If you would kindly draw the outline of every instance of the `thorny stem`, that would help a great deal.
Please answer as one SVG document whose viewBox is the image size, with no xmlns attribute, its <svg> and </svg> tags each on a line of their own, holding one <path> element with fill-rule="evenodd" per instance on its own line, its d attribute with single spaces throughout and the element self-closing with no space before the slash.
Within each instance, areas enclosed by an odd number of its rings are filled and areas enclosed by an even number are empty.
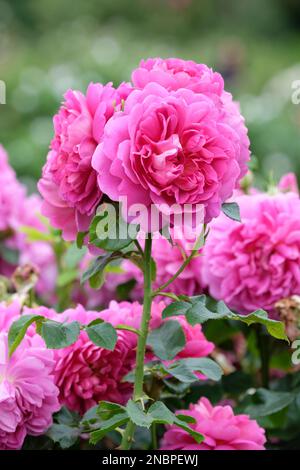
<svg viewBox="0 0 300 470">
<path fill-rule="evenodd" d="M 143 311 L 140 329 L 139 328 L 140 334 L 137 347 L 135 380 L 133 398 L 134 401 L 139 401 L 143 400 L 144 365 L 147 340 L 151 315 L 152 295 L 151 266 L 152 239 L 149 233 L 145 243 L 144 262 L 144 300 Z M 129 421 L 124 433 L 121 445 L 121 450 L 127 450 L 131 448 L 135 428 L 135 424 Z"/>
</svg>

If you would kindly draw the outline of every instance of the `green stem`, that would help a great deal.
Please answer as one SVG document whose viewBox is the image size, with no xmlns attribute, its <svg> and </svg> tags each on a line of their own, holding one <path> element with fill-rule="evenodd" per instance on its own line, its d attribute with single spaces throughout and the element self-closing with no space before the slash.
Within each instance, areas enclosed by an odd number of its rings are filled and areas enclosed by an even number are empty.
<svg viewBox="0 0 300 470">
<path fill-rule="evenodd" d="M 153 450 L 157 450 L 158 447 L 157 434 L 156 424 L 152 424 L 151 429 L 152 442 L 152 446 Z"/>
<path fill-rule="evenodd" d="M 146 239 L 144 257 L 145 260 L 144 265 L 144 300 L 143 311 L 140 329 L 140 334 L 137 347 L 135 380 L 133 398 L 134 401 L 142 401 L 143 399 L 144 366 L 146 349 L 147 340 L 151 315 L 152 296 L 151 267 L 151 259 L 152 241 L 151 234 L 148 234 L 148 238 Z M 124 433 L 121 446 L 121 450 L 127 450 L 131 448 L 135 427 L 134 423 L 130 421 L 127 426 Z"/>
<path fill-rule="evenodd" d="M 268 336 L 264 334 L 263 329 L 258 326 L 257 333 L 257 337 L 258 347 L 260 352 L 261 366 L 261 376 L 262 386 L 265 388 L 269 388 L 269 375 L 270 363 L 269 365 L 270 359 L 270 349 L 269 338 Z"/>
<path fill-rule="evenodd" d="M 197 250 L 193 250 L 188 258 L 187 257 L 181 266 L 175 274 L 165 283 L 156 290 L 153 294 L 153 296 L 157 296 L 158 295 L 166 288 L 177 279 L 177 278 L 185 269 L 191 261 L 195 255 L 199 253 L 198 252 Z"/>
</svg>

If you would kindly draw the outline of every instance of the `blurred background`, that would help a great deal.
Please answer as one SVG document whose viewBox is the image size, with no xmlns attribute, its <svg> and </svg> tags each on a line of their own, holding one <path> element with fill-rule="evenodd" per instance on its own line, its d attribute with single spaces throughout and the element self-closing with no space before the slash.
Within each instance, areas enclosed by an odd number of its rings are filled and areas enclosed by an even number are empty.
<svg viewBox="0 0 300 470">
<path fill-rule="evenodd" d="M 0 79 L 6 82 L 7 90 L 6 105 L 0 105 L 0 140 L 10 153 L 11 161 L 20 178 L 33 190 L 41 171 L 52 134 L 52 117 L 59 105 L 65 90 L 70 87 L 84 91 L 90 81 L 112 82 L 117 83 L 130 80 L 130 73 L 143 57 L 179 57 L 206 63 L 222 73 L 225 79 L 226 88 L 239 100 L 249 128 L 253 154 L 257 157 L 257 169 L 261 182 L 289 171 L 297 171 L 300 176 L 300 106 L 292 103 L 292 82 L 300 79 L 300 0 L 294 0 L 62 0 L 0 0 Z"/>
</svg>

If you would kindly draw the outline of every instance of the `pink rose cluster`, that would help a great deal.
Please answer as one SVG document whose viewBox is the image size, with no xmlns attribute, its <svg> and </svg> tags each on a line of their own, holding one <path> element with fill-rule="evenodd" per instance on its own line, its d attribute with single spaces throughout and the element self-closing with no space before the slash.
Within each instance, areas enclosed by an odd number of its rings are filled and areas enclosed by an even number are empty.
<svg viewBox="0 0 300 470">
<path fill-rule="evenodd" d="M 55 381 L 60 391 L 60 402 L 69 408 L 82 414 L 101 400 L 111 401 L 122 404 L 127 402 L 132 392 L 132 384 L 123 380 L 127 373 L 133 370 L 135 363 L 137 340 L 136 334 L 125 330 L 118 330 L 118 339 L 115 349 L 111 351 L 97 346 L 89 339 L 87 333 L 82 331 L 76 343 L 64 349 L 54 351 L 56 364 L 54 369 Z M 92 321 L 99 318 L 110 323 L 115 327 L 121 324 L 138 328 L 140 323 L 142 312 L 142 305 L 137 302 L 120 302 L 112 301 L 107 309 L 100 312 L 92 311 L 87 311 L 80 305 L 73 309 L 69 309 L 58 315 L 53 311 L 42 308 L 42 310 L 37 309 L 35 313 L 47 316 L 56 321 L 78 321 L 82 324 L 88 324 Z M 204 357 L 210 354 L 215 346 L 205 338 L 200 325 L 191 327 L 184 318 L 176 317 L 181 324 L 186 338 L 186 347 L 179 353 L 177 358 L 192 357 Z M 161 314 L 165 306 L 164 302 L 153 303 L 150 329 L 156 329 L 162 324 Z M 154 359 L 153 354 L 148 350 L 148 359 Z"/>
<path fill-rule="evenodd" d="M 14 171 L 9 164 L 7 155 L 2 146 L 0 146 L 0 232 L 3 232 L 1 238 L 3 238 L 3 255 L 0 254 L 0 274 L 10 277 L 17 265 L 24 265 L 29 263 L 35 267 L 39 275 L 39 279 L 36 288 L 39 295 L 48 300 L 53 299 L 53 293 L 55 288 L 56 274 L 56 265 L 53 250 L 49 243 L 42 241 L 37 241 L 30 243 L 26 241 L 26 237 L 22 230 L 24 226 L 43 232 L 47 231 L 40 219 L 41 211 L 41 198 L 37 195 L 27 196 L 26 189 L 17 179 Z M 16 252 L 18 258 L 15 264 L 14 260 L 6 260 L 5 253 L 8 251 Z"/>
<path fill-rule="evenodd" d="M 0 450 L 16 450 L 22 447 L 26 435 L 36 436 L 44 434 L 52 424 L 52 415 L 61 408 L 58 398 L 59 392 L 54 380 L 54 367 L 55 363 L 53 351 L 46 349 L 43 341 L 37 334 L 26 335 L 25 339 L 13 354 L 9 358 L 7 332 L 12 323 L 19 317 L 21 310 L 19 303 L 14 301 L 10 306 L 2 302 L 0 306 Z"/>
<path fill-rule="evenodd" d="M 171 426 L 164 435 L 161 445 L 161 450 L 265 450 L 264 445 L 266 441 L 264 429 L 259 426 L 255 420 L 251 420 L 248 415 L 235 415 L 230 405 L 222 406 L 213 406 L 207 398 L 201 398 L 197 404 L 191 405 L 188 410 L 180 410 L 180 414 L 192 416 L 197 422 L 191 425 L 195 430 L 204 436 L 203 442 L 199 444 L 195 443 L 194 439 L 185 431 L 175 426 Z"/>
<path fill-rule="evenodd" d="M 288 178 L 281 184 L 286 183 L 288 190 L 293 189 L 294 192 L 287 192 L 272 194 L 258 193 L 250 196 L 246 195 L 236 197 L 236 201 L 240 207 L 242 223 L 236 222 L 223 215 L 211 223 L 211 229 L 204 250 L 204 254 L 202 258 L 202 277 L 213 297 L 224 300 L 230 307 L 240 313 L 246 314 L 261 308 L 267 310 L 270 314 L 274 314 L 274 305 L 279 300 L 300 293 L 300 200 L 297 192 L 294 179 Z"/>
<path fill-rule="evenodd" d="M 129 210 L 136 204 L 143 205 L 146 210 L 144 221 L 148 223 L 152 205 L 164 219 L 173 215 L 187 205 L 192 216 L 204 209 L 206 222 L 219 215 L 222 202 L 230 196 L 247 169 L 247 163 L 250 157 L 247 130 L 237 104 L 232 100 L 232 96 L 225 91 L 222 77 L 203 64 L 177 59 L 150 59 L 142 62 L 132 75 L 133 85 L 123 84 L 115 90 L 112 85 L 90 84 L 86 94 L 70 90 L 66 93 L 64 102 L 54 120 L 54 135 L 39 187 L 44 200 L 43 212 L 56 228 L 62 229 L 64 238 L 68 240 L 74 240 L 78 231 L 86 231 L 103 194 L 115 201 L 126 199 Z"/>
<path fill-rule="evenodd" d="M 78 91 L 68 90 L 65 95 L 65 99 L 58 113 L 54 117 L 54 136 L 43 172 L 43 176 L 38 185 L 40 192 L 44 199 L 43 212 L 50 220 L 53 226 L 63 231 L 63 235 L 66 240 L 75 240 L 77 232 L 87 230 L 102 196 L 101 190 L 97 185 L 97 175 L 91 164 L 93 154 L 97 146 L 101 142 L 106 123 L 127 97 L 131 90 L 130 84 L 121 84 L 117 90 L 110 84 L 104 85 L 91 83 L 85 95 Z"/>
</svg>

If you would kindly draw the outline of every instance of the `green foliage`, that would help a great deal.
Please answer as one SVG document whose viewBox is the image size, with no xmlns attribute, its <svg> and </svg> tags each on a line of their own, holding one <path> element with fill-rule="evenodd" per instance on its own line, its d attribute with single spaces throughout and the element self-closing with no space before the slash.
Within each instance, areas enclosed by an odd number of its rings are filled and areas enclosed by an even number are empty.
<svg viewBox="0 0 300 470">
<path fill-rule="evenodd" d="M 41 335 L 44 340 L 48 349 L 59 349 L 67 347 L 76 342 L 80 333 L 80 324 L 76 321 L 68 323 L 61 323 L 50 320 L 46 320 L 42 322 L 41 331 Z"/>
<path fill-rule="evenodd" d="M 181 326 L 178 321 L 170 320 L 162 324 L 159 328 L 154 330 L 149 334 L 147 343 L 153 350 L 156 356 L 163 360 L 172 360 L 184 347 L 186 342 L 184 333 Z"/>
<path fill-rule="evenodd" d="M 100 322 L 102 323 L 89 325 L 86 329 L 86 331 L 91 341 L 98 346 L 108 350 L 114 350 L 117 342 L 117 333 L 114 327 L 110 323 Z"/>
<path fill-rule="evenodd" d="M 230 203 L 223 203 L 222 206 L 222 210 L 225 215 L 231 219 L 235 221 L 241 222 L 240 209 L 237 203 L 236 202 L 232 202 Z"/>
<path fill-rule="evenodd" d="M 191 325 L 202 324 L 209 320 L 215 320 L 224 319 L 238 321 L 242 322 L 248 325 L 257 324 L 264 325 L 270 335 L 277 339 L 289 341 L 285 331 L 284 323 L 268 318 L 268 313 L 262 310 L 258 310 L 248 315 L 240 315 L 230 310 L 223 301 L 215 302 L 213 306 L 208 305 L 207 298 L 204 294 L 199 296 L 190 298 L 189 302 L 180 301 L 169 304 L 163 312 L 163 318 L 167 318 L 179 315 L 185 315 L 186 319 Z"/>
</svg>

